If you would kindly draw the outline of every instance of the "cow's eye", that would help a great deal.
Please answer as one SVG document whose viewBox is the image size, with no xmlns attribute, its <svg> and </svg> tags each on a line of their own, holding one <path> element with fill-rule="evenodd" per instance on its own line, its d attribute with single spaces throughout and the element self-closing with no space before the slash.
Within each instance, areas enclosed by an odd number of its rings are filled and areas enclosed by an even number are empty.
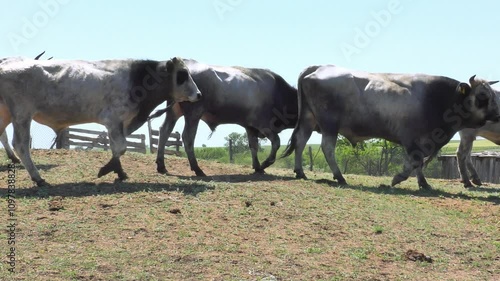
<svg viewBox="0 0 500 281">
<path fill-rule="evenodd" d="M 481 108 L 483 108 L 487 106 L 489 101 L 489 98 L 487 94 L 485 93 L 479 93 L 476 97 L 476 102 L 475 100 L 476 106 L 476 107 Z"/>
<path fill-rule="evenodd" d="M 188 77 L 188 72 L 185 70 L 181 70 L 177 72 L 177 85 L 180 85 L 187 81 Z"/>
</svg>

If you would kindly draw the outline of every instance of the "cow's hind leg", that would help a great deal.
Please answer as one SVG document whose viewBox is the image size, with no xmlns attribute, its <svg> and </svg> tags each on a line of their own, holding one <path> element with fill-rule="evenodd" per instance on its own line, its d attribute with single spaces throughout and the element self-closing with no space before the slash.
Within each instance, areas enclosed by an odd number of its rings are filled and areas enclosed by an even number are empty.
<svg viewBox="0 0 500 281">
<path fill-rule="evenodd" d="M 108 133 L 110 141 L 110 144 L 112 152 L 112 157 L 110 161 L 99 170 L 98 176 L 99 178 L 110 173 L 111 172 L 115 172 L 118 176 L 118 180 L 125 180 L 128 178 L 127 174 L 123 170 L 120 160 L 120 157 L 125 153 L 126 149 L 126 140 L 123 129 L 123 127 L 121 124 L 117 127 L 108 128 Z"/>
<path fill-rule="evenodd" d="M 9 159 L 14 163 L 20 163 L 20 161 L 18 157 L 17 157 L 9 144 L 8 139 L 7 133 L 5 132 L 5 128 L 10 124 L 11 120 L 10 112 L 8 108 L 4 103 L 0 102 L 0 141 L 4 147 L 4 148 Z"/>
<path fill-rule="evenodd" d="M 13 120 L 14 135 L 13 140 L 13 145 L 16 152 L 19 156 L 23 165 L 28 172 L 31 178 L 39 187 L 48 185 L 45 181 L 40 175 L 38 171 L 31 158 L 29 145 L 30 139 L 30 133 L 31 117 L 18 117 Z"/>
<path fill-rule="evenodd" d="M 20 161 L 18 157 L 16 156 L 14 152 L 10 146 L 8 141 L 8 137 L 5 131 L 0 135 L 0 141 L 4 147 L 4 148 L 6 151 L 7 157 L 14 163 L 20 163 Z"/>
<path fill-rule="evenodd" d="M 267 159 L 262 163 L 261 168 L 263 170 L 271 165 L 275 162 L 277 152 L 280 146 L 280 139 L 277 133 L 269 133 L 265 135 L 269 140 L 270 140 L 272 145 L 270 154 L 269 155 Z"/>
<path fill-rule="evenodd" d="M 308 179 L 307 178 L 303 170 L 302 161 L 303 152 L 306 145 L 311 135 L 313 130 L 312 126 L 308 122 L 302 123 L 297 132 L 294 137 L 295 139 L 295 162 L 294 171 L 296 174 L 296 178 Z"/>
<path fill-rule="evenodd" d="M 255 129 L 251 128 L 244 128 L 246 129 L 249 145 L 250 151 L 251 149 L 252 161 L 252 166 L 255 171 L 255 173 L 263 173 L 264 171 L 261 167 L 257 154 L 258 154 L 258 133 Z"/>
<path fill-rule="evenodd" d="M 162 174 L 166 174 L 168 172 L 165 165 L 165 146 L 171 133 L 173 130 L 178 119 L 171 107 L 167 110 L 164 122 L 160 129 L 159 134 L 156 163 L 157 165 L 157 172 Z"/>
<path fill-rule="evenodd" d="M 337 139 L 337 134 L 330 134 L 323 132 L 321 147 L 326 159 L 333 174 L 333 178 L 337 180 L 340 185 L 344 185 L 347 184 L 345 179 L 342 175 L 340 170 L 336 162 L 335 155 L 335 151 Z"/>
</svg>

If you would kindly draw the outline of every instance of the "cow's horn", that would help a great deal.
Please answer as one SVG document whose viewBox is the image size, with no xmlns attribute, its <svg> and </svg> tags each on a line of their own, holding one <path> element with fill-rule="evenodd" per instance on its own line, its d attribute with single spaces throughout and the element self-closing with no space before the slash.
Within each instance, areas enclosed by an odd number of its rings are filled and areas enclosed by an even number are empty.
<svg viewBox="0 0 500 281">
<path fill-rule="evenodd" d="M 469 80 L 470 85 L 472 85 L 474 82 L 476 75 L 473 75 Z"/>
</svg>

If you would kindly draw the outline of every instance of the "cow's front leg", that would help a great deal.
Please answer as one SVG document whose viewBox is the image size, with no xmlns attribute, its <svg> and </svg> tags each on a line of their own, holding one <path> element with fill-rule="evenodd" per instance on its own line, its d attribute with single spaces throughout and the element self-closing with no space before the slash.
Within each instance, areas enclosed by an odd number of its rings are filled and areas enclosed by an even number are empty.
<svg viewBox="0 0 500 281">
<path fill-rule="evenodd" d="M 270 140 L 272 145 L 270 154 L 269 155 L 267 159 L 262 163 L 261 167 L 262 171 L 274 163 L 276 159 L 276 155 L 278 150 L 280 146 L 280 139 L 277 133 L 270 133 L 270 134 L 266 134 L 266 137 Z"/>
<path fill-rule="evenodd" d="M 472 148 L 473 142 L 475 138 L 466 137 L 461 134 L 461 140 L 459 146 L 457 150 L 457 154 L 458 170 L 463 183 L 465 188 L 473 187 L 468 174 L 468 168 L 470 160 L 470 155 Z M 474 166 L 470 171 L 475 171 Z"/>
<path fill-rule="evenodd" d="M 482 183 L 478 174 L 472 162 L 471 156 L 470 153 L 466 159 L 466 163 L 467 169 L 470 173 L 472 183 L 473 183 L 478 186 L 481 186 L 482 184 Z M 471 187 L 470 185 L 469 187 Z"/>
<path fill-rule="evenodd" d="M 416 170 L 416 174 L 419 187 L 419 188 L 428 190 L 432 189 L 431 185 L 429 185 L 424 176 L 422 167 L 417 167 Z"/>
<path fill-rule="evenodd" d="M 325 157 L 333 174 L 333 178 L 337 180 L 340 185 L 345 185 L 347 184 L 345 179 L 342 175 L 339 168 L 335 158 L 335 150 L 337 139 L 337 134 L 328 134 L 327 132 L 323 132 L 321 147 Z"/>
<path fill-rule="evenodd" d="M 194 143 L 197 129 L 200 119 L 185 115 L 185 127 L 182 136 L 185 148 L 186 153 L 190 164 L 191 170 L 195 172 L 196 176 L 206 176 L 199 166 L 194 152 Z"/>
<path fill-rule="evenodd" d="M 125 153 L 126 149 L 126 139 L 124 133 L 122 124 L 120 122 L 119 126 L 112 126 L 108 127 L 108 134 L 110 141 L 110 145 L 112 152 L 112 157 L 110 161 L 99 170 L 98 176 L 99 178 L 110 173 L 110 172 L 114 172 L 118 175 L 118 179 L 122 181 L 128 178 L 127 174 L 124 172 L 120 161 L 120 157 Z"/>
<path fill-rule="evenodd" d="M 159 136 L 157 150 L 156 165 L 157 163 L 157 172 L 163 174 L 167 174 L 168 172 L 165 165 L 165 146 L 167 142 L 169 137 L 172 132 L 179 117 L 174 114 L 173 107 L 170 107 L 165 114 L 165 120 L 163 124 L 159 130 Z"/>
<path fill-rule="evenodd" d="M 19 117 L 13 120 L 13 124 L 14 130 L 13 145 L 16 152 L 19 156 L 22 163 L 28 172 L 34 182 L 40 187 L 49 185 L 40 175 L 38 171 L 31 158 L 29 145 L 30 137 L 30 132 L 31 118 L 27 117 Z"/>
<path fill-rule="evenodd" d="M 408 179 L 411 174 L 412 171 L 418 168 L 423 166 L 423 159 L 424 159 L 423 155 L 424 154 L 419 151 L 415 151 L 408 149 L 407 148 L 407 153 L 403 168 L 403 171 L 394 176 L 394 177 L 392 181 L 391 186 L 394 186 Z M 419 188 L 421 183 L 419 182 Z M 423 182 L 422 182 L 423 185 L 425 183 Z M 422 176 L 423 178 L 423 173 Z"/>
</svg>

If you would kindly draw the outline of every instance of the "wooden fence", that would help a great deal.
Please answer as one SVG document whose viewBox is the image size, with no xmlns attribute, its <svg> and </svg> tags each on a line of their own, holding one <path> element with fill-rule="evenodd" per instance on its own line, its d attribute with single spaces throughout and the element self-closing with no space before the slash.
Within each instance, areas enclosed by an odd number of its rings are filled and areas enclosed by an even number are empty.
<svg viewBox="0 0 500 281">
<path fill-rule="evenodd" d="M 181 140 L 181 136 L 179 132 L 175 132 L 171 134 L 170 133 L 169 139 L 166 143 L 165 147 L 167 148 L 171 146 L 175 146 L 175 150 L 167 149 L 165 149 L 165 154 L 181 156 L 180 149 L 180 148 L 183 144 Z M 161 130 L 161 126 L 159 130 L 155 130 L 153 129 L 150 121 L 148 121 L 148 126 L 150 145 L 150 152 L 152 153 L 156 153 L 157 151 L 158 144 L 159 140 L 159 131 Z M 170 140 L 170 138 L 172 138 L 175 140 Z"/>
<path fill-rule="evenodd" d="M 74 146 L 78 149 L 90 150 L 94 148 L 106 150 L 110 149 L 109 148 L 109 139 L 106 131 L 96 131 L 83 129 L 73 128 L 68 128 L 61 132 L 58 147 L 69 149 L 71 145 Z M 127 151 L 137 152 L 142 153 L 146 153 L 145 134 L 133 134 L 128 136 L 127 137 Z"/>
<path fill-rule="evenodd" d="M 500 153 L 490 152 L 483 152 L 481 153 L 471 153 L 471 159 L 473 164 L 479 176 L 483 182 L 500 183 Z M 455 155 L 443 155 L 438 157 L 438 159 L 441 163 L 442 167 L 442 172 L 441 177 L 445 179 L 456 179 L 460 178 L 458 170 L 458 163 Z"/>
</svg>

